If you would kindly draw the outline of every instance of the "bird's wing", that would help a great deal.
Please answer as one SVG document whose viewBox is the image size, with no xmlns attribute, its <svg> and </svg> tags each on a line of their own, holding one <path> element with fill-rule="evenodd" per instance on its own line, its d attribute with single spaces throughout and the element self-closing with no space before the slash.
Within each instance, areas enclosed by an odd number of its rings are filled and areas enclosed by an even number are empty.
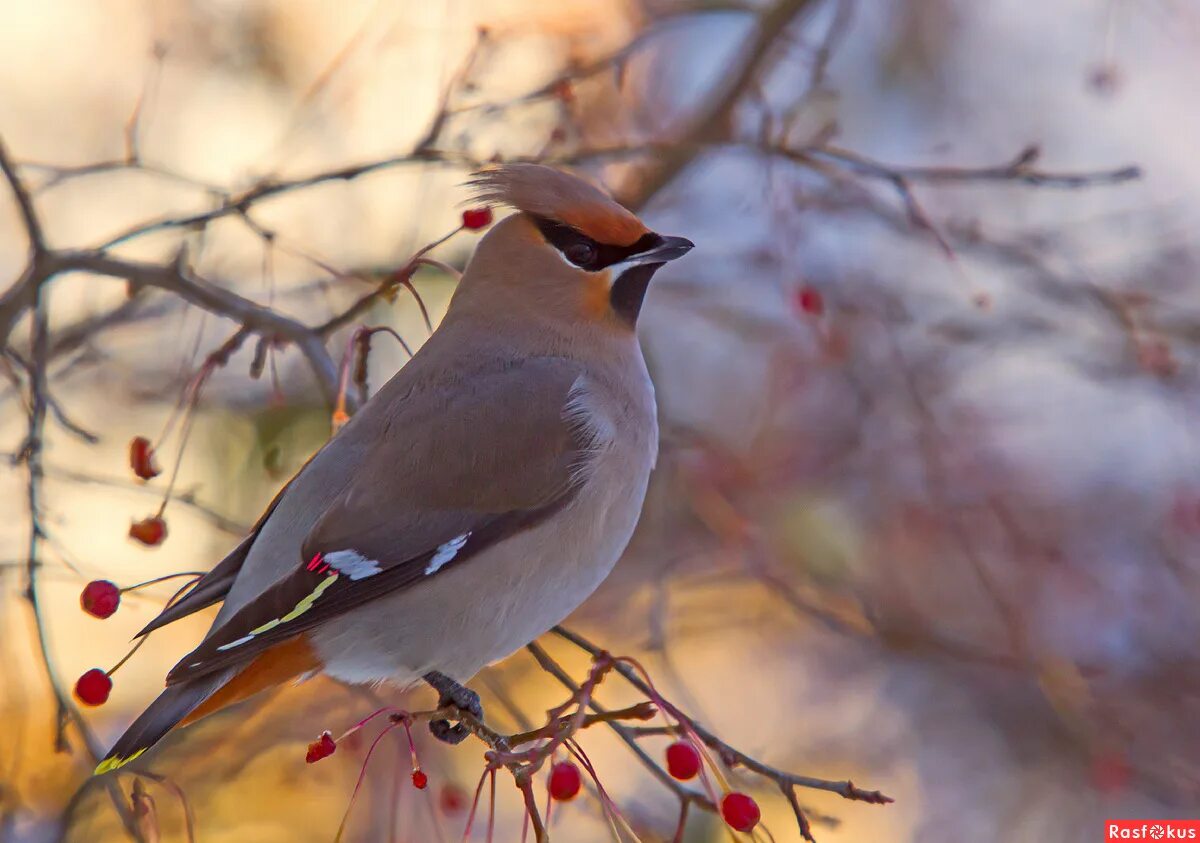
<svg viewBox="0 0 1200 843">
<path fill-rule="evenodd" d="M 174 602 L 167 605 L 158 615 L 139 631 L 135 637 L 141 637 L 225 599 L 261 530 L 287 492 L 295 478 L 294 476 L 278 493 L 245 538 L 215 566 L 192 585 L 184 595 Z"/>
<path fill-rule="evenodd" d="M 592 412 L 587 383 L 576 364 L 557 358 L 539 358 L 507 365 L 504 369 L 453 383 L 438 392 L 428 392 L 361 411 L 386 413 L 363 425 L 380 437 L 370 460 L 340 496 L 332 500 L 307 537 L 295 569 L 214 629 L 200 646 L 178 663 L 167 677 L 169 686 L 240 663 L 279 643 L 373 599 L 409 587 L 467 560 L 486 548 L 536 524 L 568 503 L 584 479 L 590 460 L 612 429 Z M 356 435 L 356 419 L 338 435 Z"/>
</svg>

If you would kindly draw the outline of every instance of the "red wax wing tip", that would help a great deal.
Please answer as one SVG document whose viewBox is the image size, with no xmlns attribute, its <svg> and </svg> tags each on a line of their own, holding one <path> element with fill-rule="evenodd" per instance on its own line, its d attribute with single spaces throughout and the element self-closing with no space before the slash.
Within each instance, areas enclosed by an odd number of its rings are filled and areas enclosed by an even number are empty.
<svg viewBox="0 0 1200 843">
<path fill-rule="evenodd" d="M 161 469 L 154 462 L 154 451 L 149 440 L 141 435 L 131 439 L 129 450 L 129 456 L 131 468 L 136 476 L 143 480 L 149 480 L 161 473 Z"/>
<path fill-rule="evenodd" d="M 426 788 L 428 784 L 428 777 L 422 770 L 415 770 L 412 774 L 412 782 L 415 787 L 422 790 Z"/>
<path fill-rule="evenodd" d="M 721 803 L 721 813 L 726 823 L 736 831 L 746 832 L 752 830 L 758 823 L 761 817 L 761 812 L 754 799 L 747 795 L 739 792 L 731 792 L 724 797 Z"/>
<path fill-rule="evenodd" d="M 129 536 L 134 539 L 148 546 L 155 546 L 159 544 L 165 539 L 167 532 L 165 519 L 157 516 L 151 516 L 134 523 L 129 527 Z"/>
<path fill-rule="evenodd" d="M 803 312 L 809 315 L 816 317 L 823 315 L 825 308 L 823 297 L 820 292 L 809 286 L 802 286 L 796 291 L 795 301 L 798 308 Z"/>
<path fill-rule="evenodd" d="M 81 593 L 80 600 L 81 608 L 88 614 L 101 619 L 106 619 L 115 613 L 120 603 L 120 591 L 114 583 L 106 580 L 95 580 L 87 584 Z"/>
<path fill-rule="evenodd" d="M 558 801 L 568 801 L 574 798 L 580 791 L 582 784 L 581 774 L 575 764 L 569 761 L 561 761 L 553 765 L 550 772 L 549 789 L 551 797 Z"/>
<path fill-rule="evenodd" d="M 481 208 L 468 209 L 462 212 L 462 223 L 463 227 L 469 230 L 476 230 L 481 229 L 491 224 L 493 217 L 491 207 L 483 207 Z"/>
<path fill-rule="evenodd" d="M 701 764 L 700 754 L 690 741 L 681 740 L 670 745 L 666 752 L 667 768 L 671 776 L 678 780 L 684 781 L 692 779 L 700 772 Z"/>
<path fill-rule="evenodd" d="M 75 685 L 74 692 L 77 699 L 86 706 L 101 706 L 108 700 L 113 684 L 111 679 L 105 671 L 99 668 L 92 668 L 80 676 Z"/>
<path fill-rule="evenodd" d="M 306 755 L 305 762 L 311 764 L 331 755 L 336 751 L 337 745 L 329 732 L 325 730 L 317 740 L 309 744 Z"/>
</svg>

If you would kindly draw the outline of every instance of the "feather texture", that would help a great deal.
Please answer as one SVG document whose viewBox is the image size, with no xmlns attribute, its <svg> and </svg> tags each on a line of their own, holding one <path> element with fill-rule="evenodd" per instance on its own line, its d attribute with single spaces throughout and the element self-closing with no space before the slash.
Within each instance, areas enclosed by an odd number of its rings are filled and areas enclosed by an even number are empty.
<svg viewBox="0 0 1200 843">
<path fill-rule="evenodd" d="M 618 246 L 629 246 L 650 232 L 638 218 L 591 183 L 573 175 L 546 166 L 527 163 L 513 163 L 473 173 L 468 183 L 474 190 L 476 200 L 491 204 L 501 204 L 573 227 L 598 242 Z"/>
<path fill-rule="evenodd" d="M 311 530 L 291 571 L 223 622 L 168 674 L 168 685 L 187 682 L 238 665 L 277 644 L 364 603 L 418 584 L 472 558 L 487 548 L 542 521 L 566 505 L 586 476 L 588 463 L 611 428 L 589 404 L 578 364 L 562 358 L 536 358 L 459 383 L 454 391 L 420 402 L 404 402 L 394 409 L 389 433 L 376 444 L 373 458 L 328 505 Z"/>
</svg>

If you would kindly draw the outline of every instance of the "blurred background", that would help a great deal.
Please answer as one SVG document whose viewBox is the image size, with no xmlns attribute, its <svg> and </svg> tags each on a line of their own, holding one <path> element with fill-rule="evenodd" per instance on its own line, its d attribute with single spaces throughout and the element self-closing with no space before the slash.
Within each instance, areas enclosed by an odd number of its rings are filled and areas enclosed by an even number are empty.
<svg viewBox="0 0 1200 843">
<path fill-rule="evenodd" d="M 291 0 L 7 0 L 0 35 L 0 136 L 53 249 L 105 248 L 119 260 L 166 266 L 179 257 L 207 282 L 311 328 L 336 367 L 357 324 L 390 325 L 415 349 L 428 334 L 417 299 L 402 286 L 327 325 L 400 272 L 436 323 L 479 233 L 460 231 L 429 254 L 441 265 L 408 266 L 415 251 L 459 226 L 466 173 L 489 160 L 539 159 L 579 168 L 642 213 L 651 227 L 695 240 L 696 252 L 658 275 L 639 327 L 660 400 L 663 448 L 639 534 L 611 578 L 568 624 L 609 649 L 641 658 L 663 693 L 734 746 L 779 769 L 882 789 L 897 803 L 881 807 L 800 791 L 819 841 L 1097 841 L 1105 818 L 1195 816 L 1200 805 L 1200 443 L 1196 442 L 1198 291 L 1200 6 L 1191 0 L 778 0 L 772 2 Z M 165 742 L 145 766 L 155 777 L 89 780 L 94 759 L 157 692 L 166 670 L 204 634 L 210 613 L 163 629 L 119 671 L 106 705 L 80 709 L 70 690 L 84 670 L 111 667 L 183 579 L 125 594 L 120 611 L 103 622 L 80 611 L 80 589 L 97 577 L 123 585 L 209 567 L 235 544 L 279 487 L 330 434 L 330 388 L 276 322 L 249 325 L 176 290 L 76 271 L 46 282 L 36 315 L 23 295 L 28 231 L 5 183 L 0 207 L 0 325 L 7 339 L 0 380 L 0 666 L 0 839 L 9 840 L 327 841 L 335 838 L 369 740 L 308 767 L 304 747 L 326 728 L 337 734 L 380 704 L 431 704 L 314 679 L 213 717 Z M 483 763 L 480 743 L 447 750 L 416 732 L 431 787 L 413 790 L 403 736 L 380 745 L 348 823 L 345 840 L 458 841 Z M 731 834 L 701 811 L 674 838 L 679 804 L 611 734 L 594 727 L 580 739 L 639 840 L 719 841 Z M 563 689 L 522 652 L 475 680 L 497 728 L 517 732 L 566 698 Z M 554 840 L 618 840 L 594 794 L 554 809 Z M 737 772 L 733 781 L 758 798 L 773 841 L 800 840 L 792 809 L 770 782 Z M 140 434 L 156 442 L 163 476 L 142 484 L 129 473 L 129 440 Z M 521 839 L 520 794 L 501 777 L 494 840 Z M 407 359 L 394 339 L 374 337 L 366 384 L 376 388 Z M 130 539 L 129 524 L 161 513 L 167 536 L 152 546 Z M 29 469 L 40 461 L 38 536 L 30 562 Z M 543 644 L 580 680 L 587 657 L 558 639 Z M 48 402 L 35 460 L 28 446 L 34 393 Z M 613 681 L 598 696 L 612 706 L 639 698 Z M 55 685 L 67 702 L 59 752 Z M 646 738 L 646 752 L 658 759 L 667 740 Z"/>
</svg>

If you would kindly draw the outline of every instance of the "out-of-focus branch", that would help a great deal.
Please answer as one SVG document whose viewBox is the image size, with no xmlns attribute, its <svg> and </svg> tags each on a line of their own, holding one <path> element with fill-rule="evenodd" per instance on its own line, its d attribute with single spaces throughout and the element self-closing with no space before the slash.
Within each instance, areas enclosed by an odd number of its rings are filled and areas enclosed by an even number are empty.
<svg viewBox="0 0 1200 843">
<path fill-rule="evenodd" d="M 1132 165 L 1106 170 L 1073 172 L 1054 172 L 1037 169 L 1034 165 L 1041 156 L 1041 149 L 1035 145 L 1026 146 L 1010 161 L 997 165 L 974 167 L 948 166 L 900 166 L 886 164 L 860 154 L 829 144 L 822 144 L 789 153 L 782 149 L 778 151 L 797 160 L 828 160 L 864 176 L 892 181 L 899 180 L 929 182 L 1013 182 L 1042 187 L 1073 188 L 1120 183 L 1140 178 L 1142 172 L 1140 167 Z"/>
<path fill-rule="evenodd" d="M 50 465 L 45 467 L 45 474 L 53 480 L 58 479 L 80 484 L 125 490 L 161 498 L 161 490 L 143 483 L 91 474 L 67 468 Z M 195 491 L 189 490 L 173 494 L 171 501 L 188 507 L 221 531 L 237 537 L 243 537 L 249 532 L 250 526 L 230 518 L 198 500 Z"/>
<path fill-rule="evenodd" d="M 533 828 L 535 842 L 544 843 L 549 839 L 533 794 L 533 778 L 546 762 L 554 757 L 579 731 L 597 723 L 615 724 L 619 720 L 645 721 L 658 712 L 653 704 L 646 702 L 615 711 L 594 715 L 586 714 L 594 693 L 616 664 L 613 656 L 602 652 L 594 658 L 587 678 L 582 684 L 573 685 L 570 699 L 548 712 L 546 723 L 540 728 L 508 736 L 494 729 L 483 720 L 453 705 L 429 711 L 408 712 L 385 707 L 374 712 L 342 735 L 339 741 L 358 731 L 376 717 L 386 713 L 391 723 L 376 739 L 375 743 L 398 724 L 407 730 L 414 722 L 456 720 L 471 734 L 487 745 L 485 777 L 503 768 L 508 770 L 522 793 L 528 821 Z"/>
<path fill-rule="evenodd" d="M 849 782 L 834 782 L 779 771 L 737 750 L 699 726 L 690 717 L 662 697 L 627 664 L 630 660 L 616 657 L 571 632 L 558 628 L 554 631 L 591 654 L 591 666 L 585 679 L 578 683 L 536 642 L 527 646 L 541 668 L 571 693 L 567 700 L 549 711 L 542 726 L 506 736 L 480 718 L 451 704 L 432 710 L 410 712 L 385 706 L 376 710 L 333 741 L 328 733 L 320 740 L 331 741 L 331 748 L 317 758 L 330 754 L 332 748 L 383 714 L 390 722 L 372 743 L 372 749 L 386 733 L 399 726 L 409 729 L 414 722 L 455 720 L 488 747 L 484 777 L 507 768 L 523 796 L 527 818 L 539 843 L 549 839 L 535 802 L 532 785 L 534 775 L 564 749 L 579 758 L 581 751 L 573 741 L 581 730 L 603 723 L 615 732 L 650 773 L 654 774 L 681 801 L 681 829 L 690 806 L 719 814 L 716 791 L 706 783 L 707 793 L 691 789 L 675 779 L 638 744 L 639 738 L 655 734 L 672 734 L 697 740 L 712 750 L 725 768 L 744 767 L 776 784 L 795 811 L 798 825 L 806 840 L 812 840 L 810 823 L 794 794 L 796 786 L 832 791 L 848 799 L 883 804 L 893 801 L 877 791 L 863 791 Z M 642 702 L 612 711 L 596 702 L 595 693 L 608 675 L 616 670 L 648 699 Z M 629 722 L 643 722 L 656 716 L 661 709 L 677 724 L 666 731 L 630 726 Z M 613 820 L 624 821 L 597 779 L 602 802 Z M 581 762 L 594 774 L 584 755 Z"/>
<path fill-rule="evenodd" d="M 305 176 L 282 180 L 265 179 L 238 193 L 224 197 L 223 201 L 213 209 L 184 216 L 167 216 L 134 226 L 112 237 L 97 248 L 104 250 L 150 233 L 166 230 L 200 227 L 226 216 L 243 213 L 253 205 L 268 198 L 333 181 L 351 181 L 367 174 L 404 165 L 449 160 L 446 154 L 430 150 L 400 154 L 362 163 L 323 171 Z"/>
<path fill-rule="evenodd" d="M 31 350 L 29 362 L 27 432 L 17 458 L 25 464 L 27 472 L 26 500 L 29 518 L 29 533 L 25 560 L 26 572 L 25 597 L 30 606 L 41 654 L 55 702 L 55 751 L 66 751 L 65 730 L 69 718 L 79 723 L 87 749 L 94 752 L 90 735 L 59 683 L 51 660 L 44 620 L 40 607 L 38 586 L 41 548 L 44 532 L 41 524 L 43 468 L 42 457 L 44 430 L 49 406 L 47 376 L 49 317 L 38 279 L 45 249 L 42 226 L 28 193 L 0 140 L 0 168 L 16 200 L 29 243 L 30 256 L 28 266 L 17 283 L 19 296 L 30 295 L 32 311 Z"/>
<path fill-rule="evenodd" d="M 48 388 L 49 316 L 41 282 L 46 277 L 42 266 L 46 252 L 43 229 L 29 194 L 0 140 L 0 168 L 16 199 L 30 246 L 30 258 L 16 289 L 16 300 L 28 295 L 32 315 L 27 434 L 19 454 L 27 469 L 26 499 L 29 519 L 29 533 L 25 561 L 26 582 L 25 597 L 29 605 L 40 655 L 55 702 L 55 750 L 67 752 L 66 729 L 69 722 L 77 728 L 90 767 L 101 754 L 98 741 L 60 683 L 51 653 L 39 595 L 42 544 L 45 534 L 41 521 L 44 468 L 42 459 L 46 418 L 49 407 Z M 106 788 L 126 829 L 138 840 L 138 835 L 131 812 L 121 799 L 115 785 L 109 783 Z M 7 293 L 3 303 L 12 303 Z"/>
<path fill-rule="evenodd" d="M 850 781 L 834 781 L 790 773 L 770 766 L 736 749 L 697 723 L 682 711 L 664 700 L 660 703 L 674 717 L 688 725 L 703 742 L 717 753 L 729 767 L 742 766 L 781 785 L 795 786 L 832 792 L 852 801 L 862 801 L 874 804 L 887 804 L 895 801 L 878 791 L 867 791 L 857 787 Z M 554 633 L 593 656 L 604 651 L 576 633 L 561 626 L 555 626 Z M 615 668 L 630 684 L 651 698 L 658 696 L 633 669 L 618 661 Z"/>
<path fill-rule="evenodd" d="M 188 270 L 182 252 L 177 260 L 169 264 L 156 264 L 118 258 L 101 251 L 64 251 L 49 253 L 46 262 L 52 273 L 79 271 L 122 278 L 138 286 L 150 286 L 170 292 L 213 313 L 226 317 L 257 333 L 278 338 L 296 345 L 308 360 L 326 400 L 332 404 L 337 394 L 337 368 L 324 346 L 321 336 L 298 321 L 203 280 Z"/>
<path fill-rule="evenodd" d="M 35 256 L 45 251 L 46 247 L 42 225 L 34 207 L 30 194 L 17 172 L 16 167 L 10 158 L 2 138 L 0 138 L 0 169 L 13 194 L 19 210 L 24 228 L 29 241 L 30 252 Z"/>
<path fill-rule="evenodd" d="M 743 767 L 771 781 L 783 794 L 793 809 L 799 831 L 805 840 L 812 841 L 811 824 L 795 795 L 795 788 L 802 787 L 834 792 L 847 799 L 885 805 L 893 800 L 878 791 L 862 790 L 849 781 L 833 781 L 795 774 L 772 767 L 736 749 L 699 725 L 675 705 L 664 699 L 624 661 L 615 659 L 612 668 L 681 725 L 667 728 L 626 726 L 615 712 L 609 712 L 589 695 L 586 703 L 594 711 L 597 722 L 606 722 L 633 753 L 640 763 L 671 791 L 679 801 L 681 816 L 675 840 L 679 840 L 691 805 L 716 814 L 720 808 L 709 795 L 685 786 L 675 779 L 639 745 L 638 738 L 660 734 L 690 735 L 702 742 L 718 756 L 728 768 Z M 579 698 L 582 689 L 539 643 L 534 642 L 527 647 L 542 669 Z M 557 626 L 554 632 L 597 659 L 608 654 L 578 634 Z"/>
<path fill-rule="evenodd" d="M 714 812 L 718 810 L 717 805 L 701 793 L 685 786 L 675 779 L 638 744 L 637 739 L 640 735 L 649 734 L 644 729 L 627 727 L 613 720 L 607 720 L 607 724 L 633 753 L 640 763 L 674 794 L 684 806 L 694 803 L 708 811 Z M 542 669 L 569 690 L 576 691 L 578 686 L 569 675 L 538 643 L 534 642 L 526 647 Z M 600 715 L 608 714 L 607 709 L 593 699 L 588 706 Z"/>
<path fill-rule="evenodd" d="M 677 134 L 682 141 L 673 154 L 667 154 L 652 164 L 649 170 L 639 175 L 636 185 L 620 197 L 628 206 L 639 208 L 678 176 L 693 159 L 702 146 L 728 138 L 734 110 L 743 95 L 758 75 L 779 39 L 785 37 L 791 24 L 801 13 L 814 4 L 815 0 L 780 0 L 757 18 L 752 31 L 716 89 L 706 98 L 704 106 L 690 118 Z"/>
</svg>

